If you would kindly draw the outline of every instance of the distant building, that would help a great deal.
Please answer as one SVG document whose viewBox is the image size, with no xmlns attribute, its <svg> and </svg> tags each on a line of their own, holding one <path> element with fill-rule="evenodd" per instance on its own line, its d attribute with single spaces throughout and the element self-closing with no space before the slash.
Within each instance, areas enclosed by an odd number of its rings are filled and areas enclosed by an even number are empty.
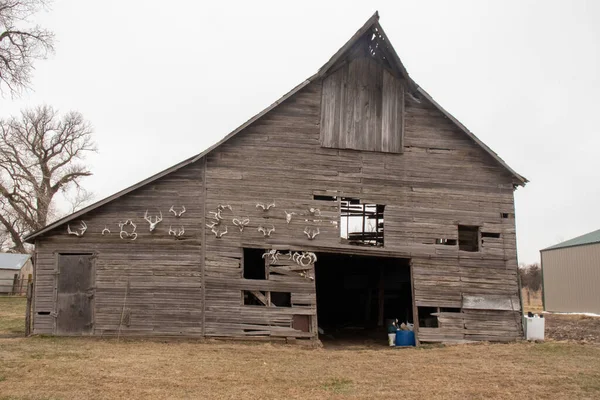
<svg viewBox="0 0 600 400">
<path fill-rule="evenodd" d="M 544 291 L 544 310 L 555 312 L 600 313 L 600 253 L 600 229 L 541 250 L 541 257 Z"/>
<path fill-rule="evenodd" d="M 0 294 L 22 294 L 26 288 L 26 284 L 30 276 L 33 272 L 33 268 L 30 259 L 31 255 L 26 254 L 0 253 Z M 17 275 L 17 279 L 15 279 L 15 275 Z"/>
</svg>

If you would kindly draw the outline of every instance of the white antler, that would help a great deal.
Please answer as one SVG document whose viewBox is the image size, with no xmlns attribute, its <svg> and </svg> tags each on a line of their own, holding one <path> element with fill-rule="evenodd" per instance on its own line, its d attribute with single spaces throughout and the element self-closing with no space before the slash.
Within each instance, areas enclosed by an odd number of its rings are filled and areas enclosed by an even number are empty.
<svg viewBox="0 0 600 400">
<path fill-rule="evenodd" d="M 273 224 L 271 228 L 264 228 L 263 226 L 259 226 L 258 229 L 259 232 L 262 232 L 264 237 L 270 237 L 273 231 L 274 233 L 275 229 L 275 226 L 274 228 Z"/>
<path fill-rule="evenodd" d="M 271 203 L 266 206 L 266 209 L 267 211 L 271 208 L 277 207 L 276 206 L 275 202 L 273 202 Z"/>
<path fill-rule="evenodd" d="M 235 218 L 232 221 L 234 225 L 238 227 L 241 233 L 242 231 L 243 233 L 244 227 L 248 225 L 250 221 L 249 218 L 242 219 L 242 220 Z"/>
<path fill-rule="evenodd" d="M 310 229 L 309 227 L 305 227 L 304 232 L 307 236 L 309 240 L 314 240 L 315 237 L 320 234 L 320 231 L 318 227 L 315 229 Z"/>
<path fill-rule="evenodd" d="M 215 234 L 216 238 L 220 238 L 226 234 L 228 233 L 227 226 L 226 226 L 224 231 L 219 232 L 217 229 L 213 228 L 212 227 L 211 232 L 213 232 Z"/>
<path fill-rule="evenodd" d="M 228 204 L 224 205 L 220 205 L 222 204 L 218 205 L 218 210 L 230 209 L 228 210 L 232 211 L 232 209 L 231 205 Z"/>
<path fill-rule="evenodd" d="M 87 229 L 87 226 L 83 220 L 80 221 L 81 228 L 80 228 L 75 231 L 71 230 L 70 225 L 67 226 L 68 235 L 69 234 L 71 234 L 76 236 L 79 237 L 83 236 Z"/>
<path fill-rule="evenodd" d="M 152 222 L 152 217 L 149 217 L 148 214 L 148 210 L 146 210 L 144 217 L 144 219 L 148 222 L 150 226 L 149 227 L 150 232 L 154 231 L 155 227 L 156 229 L 157 224 L 161 222 L 163 218 L 162 216 L 162 212 L 160 211 L 159 210 L 160 215 L 159 216 L 155 216 L 155 220 L 153 221 Z"/>
<path fill-rule="evenodd" d="M 211 229 L 214 228 L 214 227 L 219 225 L 219 222 L 218 221 L 214 221 L 216 222 L 212 222 L 211 224 L 206 224 L 207 227 Z"/>
<path fill-rule="evenodd" d="M 175 236 L 177 238 L 181 237 L 185 232 L 185 230 L 183 226 L 178 230 L 176 229 L 172 229 L 172 226 L 169 226 L 169 235 Z"/>
<path fill-rule="evenodd" d="M 169 210 L 169 212 L 171 212 L 176 216 L 174 217 L 179 217 L 186 212 L 186 210 L 185 206 L 182 205 L 182 211 L 178 212 L 174 209 L 174 205 L 173 204 Z"/>
<path fill-rule="evenodd" d="M 105 228 L 102 231 L 102 235 L 109 234 L 111 233 L 109 229 L 108 229 L 106 225 L 105 224 Z"/>
<path fill-rule="evenodd" d="M 132 220 L 127 220 L 124 222 L 120 222 L 116 225 L 118 225 L 120 229 L 120 231 L 119 235 L 121 239 L 131 238 L 132 241 L 137 239 L 136 226 L 133 222 Z M 132 225 L 133 229 L 131 233 L 128 232 L 123 228 L 128 225 Z"/>
<path fill-rule="evenodd" d="M 266 205 L 261 203 L 257 203 L 256 206 L 256 208 L 261 208 L 263 211 L 267 211 L 272 208 L 277 206 L 276 205 L 275 202 L 271 203 Z"/>
<path fill-rule="evenodd" d="M 295 212 L 290 212 L 284 211 L 284 212 L 286 216 L 286 221 L 288 225 L 291 222 L 292 218 L 293 215 L 297 215 L 296 214 Z"/>
<path fill-rule="evenodd" d="M 310 214 L 318 216 L 322 215 L 321 214 L 321 213 L 320 209 L 316 208 L 311 208 L 313 207 L 309 208 L 309 210 Z"/>
</svg>

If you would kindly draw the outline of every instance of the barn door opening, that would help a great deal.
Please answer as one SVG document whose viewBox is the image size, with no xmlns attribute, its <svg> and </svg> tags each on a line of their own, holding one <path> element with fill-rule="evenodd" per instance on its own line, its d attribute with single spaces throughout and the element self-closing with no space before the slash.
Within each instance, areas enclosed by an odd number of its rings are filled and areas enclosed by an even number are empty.
<svg viewBox="0 0 600 400">
<path fill-rule="evenodd" d="M 58 257 L 58 276 L 56 310 L 57 314 L 56 321 L 56 334 L 75 335 L 88 334 L 92 332 L 93 318 L 93 297 L 94 293 L 93 284 L 94 280 L 93 261 L 93 254 L 60 254 Z"/>
<path fill-rule="evenodd" d="M 315 268 L 317 299 L 317 317 L 319 328 L 319 338 L 326 344 L 338 344 L 371 342 L 375 344 L 387 345 L 387 325 L 397 318 L 400 322 L 413 322 L 413 302 L 411 285 L 410 260 L 401 258 L 374 257 L 354 255 L 319 253 Z"/>
</svg>

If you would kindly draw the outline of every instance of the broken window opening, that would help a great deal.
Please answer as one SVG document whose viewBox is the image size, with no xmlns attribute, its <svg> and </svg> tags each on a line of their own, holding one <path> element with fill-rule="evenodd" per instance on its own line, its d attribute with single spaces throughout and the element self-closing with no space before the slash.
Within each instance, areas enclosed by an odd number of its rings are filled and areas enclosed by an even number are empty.
<svg viewBox="0 0 600 400">
<path fill-rule="evenodd" d="M 265 249 L 261 249 L 243 248 L 243 275 L 244 279 L 262 280 L 266 280 L 266 273 L 265 260 L 262 255 L 265 253 Z"/>
<path fill-rule="evenodd" d="M 245 290 L 242 292 L 243 296 L 243 305 L 268 306 L 268 301 L 267 292 Z"/>
<path fill-rule="evenodd" d="M 438 238 L 435 243 L 439 245 L 443 245 L 454 246 L 457 244 L 457 240 L 456 239 Z"/>
<path fill-rule="evenodd" d="M 497 239 L 501 237 L 501 235 L 500 233 L 486 232 L 482 232 L 481 235 L 482 238 L 497 238 Z"/>
<path fill-rule="evenodd" d="M 343 242 L 353 245 L 384 246 L 384 213 L 385 205 L 375 204 L 361 204 L 360 199 L 350 198 L 342 198 L 340 209 L 340 235 Z"/>
<path fill-rule="evenodd" d="M 281 307 L 291 307 L 291 293 L 287 292 L 270 292 L 270 296 L 271 304 L 272 306 Z"/>
<path fill-rule="evenodd" d="M 474 226 L 458 225 L 458 236 L 459 250 L 473 252 L 479 251 L 479 226 Z"/>
<path fill-rule="evenodd" d="M 436 315 L 431 315 L 438 312 L 438 307 L 418 307 L 419 327 L 434 328 L 438 328 L 439 326 L 438 319 Z"/>
<path fill-rule="evenodd" d="M 514 218 L 514 214 L 512 213 L 500 213 L 501 218 L 504 219 Z"/>
</svg>

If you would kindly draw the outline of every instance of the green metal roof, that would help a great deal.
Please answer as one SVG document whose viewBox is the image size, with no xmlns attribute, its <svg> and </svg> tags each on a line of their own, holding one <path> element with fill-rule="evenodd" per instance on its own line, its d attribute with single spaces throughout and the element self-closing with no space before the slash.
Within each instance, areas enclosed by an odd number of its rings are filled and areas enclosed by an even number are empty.
<svg viewBox="0 0 600 400">
<path fill-rule="evenodd" d="M 600 229 L 595 231 L 594 231 L 574 238 L 543 249 L 541 251 L 551 250 L 556 249 L 576 246 L 585 245 L 589 244 L 600 243 Z"/>
</svg>

